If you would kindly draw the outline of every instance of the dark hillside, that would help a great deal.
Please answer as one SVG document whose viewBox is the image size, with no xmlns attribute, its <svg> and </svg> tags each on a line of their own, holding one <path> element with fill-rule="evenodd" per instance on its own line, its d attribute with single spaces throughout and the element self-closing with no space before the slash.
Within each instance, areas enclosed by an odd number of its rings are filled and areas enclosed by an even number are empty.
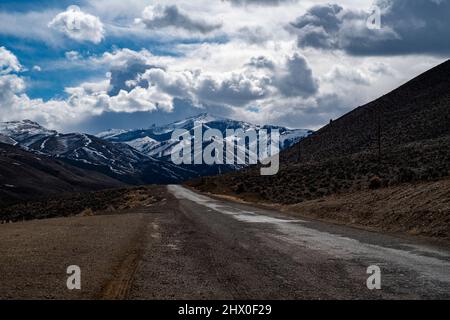
<svg viewBox="0 0 450 320">
<path fill-rule="evenodd" d="M 13 202 L 26 200 L 54 194 L 58 194 L 66 192 L 86 191 L 123 186 L 124 184 L 107 176 L 94 171 L 84 170 L 70 165 L 62 161 L 51 159 L 43 155 L 37 155 L 26 151 L 18 147 L 0 143 L 0 206 Z"/>
<path fill-rule="evenodd" d="M 299 156 L 303 160 L 324 160 L 329 157 L 344 156 L 358 152 L 378 149 L 381 142 L 381 152 L 383 156 L 383 149 L 415 141 L 438 138 L 450 134 L 450 60 L 426 72 L 386 95 L 364 106 L 359 107 L 319 130 L 308 138 L 302 141 L 283 154 L 288 161 L 297 160 Z"/>
</svg>

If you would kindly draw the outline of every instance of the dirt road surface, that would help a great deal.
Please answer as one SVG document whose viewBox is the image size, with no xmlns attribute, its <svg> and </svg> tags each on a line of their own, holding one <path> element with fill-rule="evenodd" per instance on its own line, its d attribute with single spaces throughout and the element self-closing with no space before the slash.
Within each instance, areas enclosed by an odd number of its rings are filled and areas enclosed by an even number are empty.
<svg viewBox="0 0 450 320">
<path fill-rule="evenodd" d="M 158 205 L 108 215 L 52 219 L 0 225 L 0 298 L 53 299 L 312 299 L 450 299 L 450 250 L 445 247 L 424 243 L 413 238 L 399 238 L 321 222 L 295 219 L 278 212 L 211 198 L 199 194 L 180 186 L 167 186 L 167 197 Z M 70 265 L 79 265 L 82 271 L 82 289 L 70 291 L 66 286 L 66 268 Z M 368 266 L 377 265 L 381 270 L 381 290 L 368 290 L 366 283 Z"/>
</svg>

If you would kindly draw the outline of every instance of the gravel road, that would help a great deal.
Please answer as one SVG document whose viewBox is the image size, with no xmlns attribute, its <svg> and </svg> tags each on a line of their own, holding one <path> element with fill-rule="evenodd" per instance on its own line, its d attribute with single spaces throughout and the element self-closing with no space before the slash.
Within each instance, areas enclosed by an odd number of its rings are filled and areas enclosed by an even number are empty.
<svg viewBox="0 0 450 320">
<path fill-rule="evenodd" d="M 414 299 L 450 299 L 450 250 L 445 247 L 428 244 L 413 238 L 400 238 L 327 223 L 294 219 L 278 212 L 222 200 L 213 199 L 173 184 L 167 187 L 167 198 L 158 205 L 112 215 L 66 218 L 0 225 L 0 298 L 16 298 L 155 299 Z M 80 265 L 82 272 L 82 290 L 67 291 L 65 268 L 71 264 Z M 369 290 L 366 285 L 368 266 L 377 265 L 381 270 L 381 290 Z"/>
</svg>

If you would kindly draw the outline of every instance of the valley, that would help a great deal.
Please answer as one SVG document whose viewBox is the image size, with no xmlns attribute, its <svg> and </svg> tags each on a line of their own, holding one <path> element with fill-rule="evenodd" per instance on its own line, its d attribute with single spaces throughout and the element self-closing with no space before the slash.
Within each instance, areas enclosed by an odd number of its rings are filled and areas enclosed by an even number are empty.
<svg viewBox="0 0 450 320">
<path fill-rule="evenodd" d="M 0 298 L 7 299 L 449 299 L 450 182 L 449 79 L 449 60 L 390 93 L 337 119 L 315 132 L 278 127 L 281 141 L 280 171 L 274 176 L 260 176 L 260 165 L 176 165 L 167 158 L 180 141 L 171 139 L 172 132 L 180 128 L 191 134 L 203 129 L 257 131 L 270 126 L 258 126 L 204 114 L 164 126 L 140 130 L 112 130 L 96 136 L 82 133 L 59 133 L 28 120 L 0 123 Z M 66 290 L 66 267 L 79 265 L 82 275 L 82 290 Z M 381 289 L 371 288 L 367 283 L 369 270 L 381 270 Z M 201 141 L 203 147 L 211 141 Z"/>
</svg>

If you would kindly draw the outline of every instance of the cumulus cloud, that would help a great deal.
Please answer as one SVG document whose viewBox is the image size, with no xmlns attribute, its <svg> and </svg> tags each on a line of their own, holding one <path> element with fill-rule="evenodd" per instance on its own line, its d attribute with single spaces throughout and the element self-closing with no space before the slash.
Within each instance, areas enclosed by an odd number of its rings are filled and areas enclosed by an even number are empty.
<svg viewBox="0 0 450 320">
<path fill-rule="evenodd" d="M 137 86 L 129 91 L 121 90 L 114 96 L 109 96 L 110 78 L 97 82 L 91 82 L 83 83 L 76 87 L 71 87 L 64 89 L 69 97 L 65 100 L 52 99 L 47 101 L 29 98 L 25 92 L 26 86 L 25 79 L 12 72 L 19 70 L 20 63 L 15 55 L 3 47 L 0 51 L 0 61 L 9 61 L 0 75 L 0 121 L 27 119 L 32 119 L 50 127 L 60 129 L 68 125 L 73 125 L 93 116 L 100 115 L 105 112 L 130 112 L 163 110 L 167 112 L 171 111 L 173 107 L 172 97 L 156 88 L 155 86 L 147 88 Z M 120 59 L 114 59 L 106 55 L 101 59 L 105 59 L 117 67 Z"/>
<path fill-rule="evenodd" d="M 0 119 L 4 119 L 12 114 L 16 114 L 16 112 L 12 112 L 16 106 L 18 101 L 21 100 L 22 94 L 26 88 L 24 80 L 14 72 L 19 72 L 22 68 L 16 56 L 10 51 L 3 47 L 0 47 Z"/>
<path fill-rule="evenodd" d="M 155 86 L 161 91 L 166 93 L 175 98 L 191 100 L 197 102 L 198 100 L 195 94 L 195 89 L 198 77 L 201 72 L 197 71 L 184 70 L 180 71 L 173 71 L 168 68 L 153 67 L 145 72 L 140 79 L 147 81 L 149 86 Z"/>
<path fill-rule="evenodd" d="M 291 47 L 293 51 L 285 57 L 278 55 L 276 51 L 262 51 L 257 48 L 244 52 L 246 58 L 241 57 L 231 64 L 222 57 L 229 57 L 227 53 L 236 51 L 234 45 L 224 44 L 210 47 L 206 50 L 198 48 L 179 57 L 155 56 L 147 50 L 135 51 L 128 49 L 118 49 L 99 56 L 82 57 L 80 63 L 98 65 L 109 70 L 104 79 L 83 83 L 66 89 L 68 99 L 43 101 L 39 99 L 31 99 L 25 94 L 26 80 L 12 71 L 0 76 L 0 120 L 32 119 L 55 129 L 74 128 L 76 124 L 109 113 L 122 114 L 140 112 L 153 112 L 176 121 L 187 107 L 195 114 L 195 109 L 203 108 L 225 116 L 242 119 L 258 123 L 272 123 L 296 127 L 316 128 L 356 106 L 369 101 L 414 75 L 426 70 L 437 61 L 428 61 L 426 65 L 415 65 L 415 58 L 390 58 L 403 63 L 399 69 L 415 70 L 399 81 L 389 65 L 379 62 L 380 58 L 366 58 L 367 63 L 354 68 L 357 57 L 346 56 L 341 52 L 337 53 L 339 62 L 334 68 L 324 68 L 325 72 L 313 72 L 309 63 L 323 63 L 323 57 L 309 57 L 308 61 Z M 206 58 L 201 52 L 215 52 L 217 56 Z M 336 53 L 328 57 L 335 65 Z M 324 61 L 327 67 L 330 61 Z M 380 82 L 384 87 L 380 89 Z"/>
<path fill-rule="evenodd" d="M 221 2 L 179 0 L 149 1 L 154 5 L 143 11 L 148 4 L 138 0 L 131 0 L 125 4 L 118 0 L 83 1 L 83 11 L 74 8 L 75 14 L 89 14 L 101 20 L 116 45 L 153 48 L 155 55 L 146 50 L 119 49 L 101 54 L 76 47 L 66 53 L 66 59 L 50 59 L 44 54 L 36 56 L 35 61 L 29 61 L 29 54 L 18 48 L 22 54 L 27 55 L 27 67 L 17 67 L 20 63 L 3 55 L 0 65 L 1 86 L 1 118 L 29 118 L 56 127 L 106 113 L 115 115 L 145 111 L 163 115 L 166 122 L 187 115 L 181 111 L 203 108 L 225 116 L 263 123 L 273 123 L 295 127 L 316 127 L 354 107 L 375 98 L 439 62 L 440 57 L 426 55 L 357 57 L 362 54 L 384 55 L 401 52 L 400 47 L 425 47 L 407 52 L 431 52 L 427 41 L 413 43 L 413 37 L 426 38 L 431 42 L 439 37 L 444 49 L 449 37 L 423 35 L 422 26 L 426 24 L 432 30 L 439 30 L 438 25 L 447 26 L 442 17 L 448 8 L 445 1 L 425 1 L 383 0 L 382 30 L 369 30 L 365 25 L 370 1 L 344 0 L 338 5 L 325 5 L 308 8 L 311 4 L 327 2 L 299 1 L 225 0 Z M 64 42 L 64 36 L 70 37 L 70 18 L 60 18 L 54 27 L 63 32 L 49 32 L 48 21 L 57 20 L 59 9 L 45 8 L 38 12 L 0 12 L 0 34 L 6 35 L 5 45 L 19 37 L 26 49 L 39 49 L 36 41 L 50 45 L 58 58 L 68 50 Z M 62 98 L 59 89 L 48 90 L 58 97 L 47 101 L 31 99 L 26 95 L 26 85 L 38 73 L 18 73 L 34 65 L 42 66 L 43 72 L 56 71 L 66 72 L 71 87 L 65 90 L 67 98 Z M 104 36 L 104 30 L 98 38 L 79 35 L 81 41 L 99 42 Z M 48 81 L 46 72 L 32 85 L 40 85 Z M 443 13 L 439 14 L 425 10 L 425 6 L 441 8 Z M 399 24 L 411 29 L 410 35 L 406 33 Z M 136 16 L 141 18 L 139 26 L 133 23 Z M 399 6 L 406 7 L 401 18 Z M 431 14 L 438 18 L 435 22 L 428 18 Z M 400 19 L 395 23 L 394 12 Z M 58 81 L 59 77 L 49 81 Z"/>
<path fill-rule="evenodd" d="M 298 54 L 294 54 L 278 64 L 267 57 L 261 56 L 251 58 L 249 63 L 243 65 L 242 68 L 227 72 L 204 71 L 200 69 L 186 70 L 179 70 L 171 68 L 170 64 L 162 67 L 149 68 L 139 80 L 147 80 L 150 85 L 157 86 L 160 90 L 180 99 L 189 99 L 194 103 L 202 106 L 211 105 L 225 105 L 233 107 L 242 107 L 260 102 L 270 96 L 276 96 L 283 95 L 293 97 L 308 97 L 315 94 L 318 89 L 318 82 L 314 77 L 310 68 L 305 58 Z"/>
<path fill-rule="evenodd" d="M 79 52 L 75 51 L 67 51 L 69 52 L 65 52 L 65 56 L 68 60 L 73 61 L 82 59 L 81 58 L 81 56 Z"/>
<path fill-rule="evenodd" d="M 52 28 L 61 32 L 70 38 L 81 42 L 85 41 L 97 44 L 103 40 L 105 31 L 103 24 L 98 17 L 84 12 L 77 6 L 69 6 L 67 10 L 58 14 L 49 22 L 48 27 Z"/>
<path fill-rule="evenodd" d="M 106 112 L 123 112 L 130 113 L 143 111 L 150 112 L 161 110 L 168 112 L 172 111 L 173 107 L 173 97 L 161 90 L 153 84 L 142 78 L 145 72 L 152 68 L 157 68 L 152 64 L 158 60 L 148 50 L 135 51 L 128 49 L 122 49 L 111 52 L 107 52 L 100 57 L 92 59 L 94 63 L 107 65 L 110 69 L 105 80 L 100 82 L 91 82 L 83 83 L 76 87 L 66 88 L 66 93 L 69 93 L 68 103 L 73 106 L 86 106 L 101 113 Z"/>
<path fill-rule="evenodd" d="M 172 111 L 173 107 L 173 98 L 167 94 L 158 90 L 154 85 L 148 88 L 136 87 L 129 92 L 122 90 L 115 96 L 110 98 L 110 111 L 121 112 L 154 111 L 159 109 L 168 112 Z"/>
<path fill-rule="evenodd" d="M 354 10 L 348 10 L 338 5 L 318 5 L 313 7 L 291 24 L 298 34 L 298 43 L 300 47 L 311 47 L 323 49 L 338 49 L 343 50 L 353 55 L 387 55 L 428 53 L 429 54 L 448 54 L 450 50 L 450 22 L 448 18 L 450 13 L 450 1 L 422 0 L 411 1 L 405 0 L 379 0 L 375 3 L 381 10 L 381 29 L 367 29 L 366 22 L 371 13 Z"/>
<path fill-rule="evenodd" d="M 324 5 L 318 5 L 311 8 L 302 16 L 298 18 L 290 24 L 299 30 L 298 35 L 299 46 L 308 46 L 329 49 L 333 48 L 337 46 L 336 42 L 338 39 L 329 35 L 336 34 L 339 30 L 344 14 L 343 9 L 341 6 L 333 4 L 328 4 Z"/>
<path fill-rule="evenodd" d="M 44 124 L 52 125 L 54 127 L 70 121 L 76 119 L 78 120 L 85 115 L 91 114 L 82 106 L 79 108 L 73 108 L 64 101 L 52 100 L 45 102 L 41 99 L 30 99 L 25 92 L 26 86 L 25 80 L 20 76 L 14 73 L 22 69 L 19 61 L 13 53 L 4 48 L 0 48 L 0 64 L 2 67 L 2 71 L 0 74 L 0 121 L 28 119 L 33 119 Z"/>
<path fill-rule="evenodd" d="M 15 95 L 22 92 L 25 88 L 25 83 L 21 78 L 16 75 L 12 74 L 0 76 L 0 100 L 2 105 L 7 105 L 11 103 L 14 99 Z"/>
<path fill-rule="evenodd" d="M 189 100 L 197 106 L 216 105 L 244 106 L 248 103 L 261 99 L 269 92 L 270 79 L 266 77 L 236 72 L 224 74 L 218 74 L 199 71 L 201 70 L 186 70 L 180 71 L 153 67 L 145 72 L 140 81 L 146 80 L 149 88 L 155 88 L 159 91 L 167 94 L 174 98 Z"/>
<path fill-rule="evenodd" d="M 272 60 L 267 57 L 263 56 L 259 56 L 257 57 L 253 57 L 249 60 L 251 61 L 247 63 L 247 66 L 250 66 L 259 69 L 269 69 L 271 70 L 275 68 L 275 64 Z"/>
<path fill-rule="evenodd" d="M 251 77 L 244 74 L 233 73 L 226 78 L 220 80 L 208 75 L 201 77 L 198 84 L 197 93 L 199 99 L 211 104 L 224 104 L 238 106 L 243 106 L 249 103 L 263 98 L 268 92 L 267 86 L 271 80 L 267 78 Z"/>
<path fill-rule="evenodd" d="M 309 98 L 318 91 L 318 84 L 305 58 L 297 53 L 277 62 L 268 57 L 258 56 L 251 59 L 249 63 L 243 64 L 238 68 L 227 72 L 210 70 L 185 66 L 176 59 L 170 59 L 165 61 L 145 50 L 137 51 L 123 49 L 107 53 L 96 59 L 100 63 L 107 63 L 111 68 L 103 85 L 94 88 L 92 84 L 87 83 L 65 90 L 70 96 L 69 105 L 80 105 L 89 106 L 93 109 L 120 112 L 153 111 L 159 110 L 170 112 L 174 109 L 174 100 L 189 101 L 192 105 L 201 108 L 220 106 L 224 108 L 244 108 L 257 104 L 264 104 L 273 99 L 281 99 L 281 97 L 297 98 Z"/>
<path fill-rule="evenodd" d="M 285 70 L 277 77 L 276 84 L 282 94 L 290 97 L 294 96 L 307 97 L 314 95 L 318 90 L 318 85 L 317 81 L 313 76 L 312 71 L 304 57 L 297 53 L 287 59 Z"/>
<path fill-rule="evenodd" d="M 214 72 L 197 69 L 178 68 L 175 61 L 162 61 L 146 50 L 136 51 L 125 49 L 105 54 L 101 59 L 102 63 L 108 62 L 111 66 L 109 74 L 109 88 L 107 92 L 111 97 L 126 93 L 131 94 L 138 89 L 142 94 L 145 90 L 163 93 L 168 96 L 161 96 L 161 101 L 155 101 L 167 110 L 171 109 L 168 97 L 189 100 L 196 105 L 201 106 L 209 104 L 242 106 L 250 102 L 263 98 L 270 90 L 271 79 L 265 73 L 255 73 L 246 68 L 230 72 Z M 153 94 L 152 98 L 159 98 Z"/>
<path fill-rule="evenodd" d="M 19 72 L 22 68 L 22 67 L 18 60 L 16 56 L 4 47 L 0 47 L 0 75 L 5 74 L 12 72 Z"/>
<path fill-rule="evenodd" d="M 159 4 L 147 6 L 143 12 L 141 19 L 137 19 L 136 22 L 144 24 L 148 29 L 157 29 L 171 27 L 182 29 L 193 32 L 197 32 L 206 34 L 222 27 L 221 23 L 211 23 L 199 18 L 195 18 L 180 10 L 177 5 L 164 5 Z"/>
<path fill-rule="evenodd" d="M 371 82 L 370 75 L 366 73 L 361 70 L 340 65 L 335 65 L 324 77 L 329 81 L 336 82 L 337 84 L 350 85 L 348 84 L 365 85 L 370 85 Z"/>
<path fill-rule="evenodd" d="M 108 94 L 112 96 L 118 95 L 120 91 L 130 92 L 133 88 L 137 87 L 148 88 L 148 82 L 140 80 L 139 77 L 147 70 L 152 67 L 145 62 L 145 59 L 138 57 L 127 60 L 124 65 L 116 66 L 113 67 L 110 72 L 110 88 L 109 86 Z"/>
</svg>

